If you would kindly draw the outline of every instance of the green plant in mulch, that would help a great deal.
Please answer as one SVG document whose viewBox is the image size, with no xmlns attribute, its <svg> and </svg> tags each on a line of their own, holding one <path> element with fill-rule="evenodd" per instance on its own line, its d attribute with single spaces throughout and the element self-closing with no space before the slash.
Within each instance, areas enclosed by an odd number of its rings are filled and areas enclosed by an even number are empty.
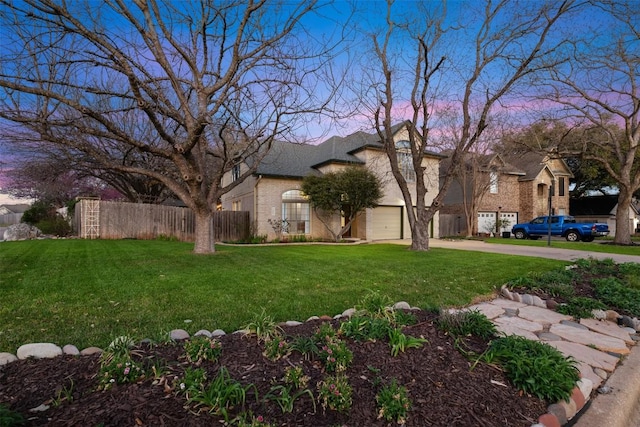
<svg viewBox="0 0 640 427">
<path fill-rule="evenodd" d="M 380 391 L 376 395 L 376 400 L 378 411 L 378 419 L 382 418 L 387 421 L 391 422 L 392 421 L 401 425 L 405 424 L 408 413 L 411 407 L 411 402 L 408 396 L 406 387 L 398 385 L 397 380 L 393 379 L 391 383 L 382 387 Z"/>
<path fill-rule="evenodd" d="M 270 340 L 266 341 L 264 345 L 265 349 L 262 354 L 271 361 L 275 361 L 279 359 L 288 355 L 291 351 L 290 347 L 287 341 L 284 337 L 280 336 L 273 336 Z"/>
<path fill-rule="evenodd" d="M 379 291 L 372 291 L 370 290 L 361 300 L 356 306 L 360 314 L 370 317 L 377 318 L 383 318 L 388 320 L 393 323 L 395 322 L 396 311 L 392 308 L 393 302 L 389 296 L 381 294 Z"/>
<path fill-rule="evenodd" d="M 114 384 L 134 383 L 146 377 L 146 373 L 142 364 L 134 360 L 132 356 L 132 348 L 136 340 L 128 336 L 121 336 L 114 339 L 107 347 L 100 357 L 99 381 L 98 390 L 109 390 Z"/>
<path fill-rule="evenodd" d="M 235 418 L 230 422 L 230 426 L 241 427 L 275 427 L 275 424 L 272 424 L 266 421 L 264 417 L 260 415 L 256 416 L 249 411 L 247 412 L 242 412 Z"/>
<path fill-rule="evenodd" d="M 400 352 L 404 352 L 410 348 L 418 348 L 422 347 L 423 343 L 429 342 L 423 338 L 419 338 L 405 335 L 398 327 L 389 331 L 388 338 L 389 336 L 389 344 L 391 348 L 391 356 L 396 357 Z"/>
<path fill-rule="evenodd" d="M 318 355 L 319 359 L 321 360 L 327 372 L 341 372 L 346 371 L 352 360 L 353 354 L 344 341 L 337 338 L 332 338 L 322 343 Z"/>
<path fill-rule="evenodd" d="M 524 392 L 550 402 L 556 402 L 562 400 L 568 400 L 575 385 L 579 378 L 579 372 L 573 359 L 564 357 L 558 350 L 546 344 L 516 336 L 509 336 L 496 339 L 490 345 L 488 351 L 483 354 L 482 359 L 488 363 L 494 363 L 502 366 L 513 385 Z"/>
<path fill-rule="evenodd" d="M 266 310 L 263 308 L 260 314 L 256 314 L 254 317 L 243 329 L 247 330 L 249 334 L 255 335 L 259 341 L 266 342 L 274 338 L 282 335 L 282 330 L 273 319 L 272 317 L 266 314 Z"/>
<path fill-rule="evenodd" d="M 454 311 L 442 310 L 435 325 L 441 330 L 456 338 L 470 336 L 476 336 L 486 340 L 491 339 L 498 335 L 495 325 L 483 314 L 477 310 L 462 310 Z"/>
<path fill-rule="evenodd" d="M 26 422 L 22 415 L 9 409 L 9 408 L 2 404 L 0 404 L 0 427 L 16 427 L 25 425 Z"/>
<path fill-rule="evenodd" d="M 340 333 L 345 336 L 359 342 L 366 341 L 374 341 L 386 338 L 388 334 L 393 328 L 392 323 L 386 318 L 374 318 L 363 316 L 354 316 L 340 325 Z"/>
<path fill-rule="evenodd" d="M 598 300 L 586 297 L 573 297 L 565 304 L 559 305 L 556 309 L 557 312 L 571 316 L 577 319 L 588 318 L 593 317 L 592 310 L 598 309 L 599 310 L 606 310 L 608 306 Z"/>
<path fill-rule="evenodd" d="M 222 345 L 220 341 L 216 339 L 205 337 L 207 336 L 197 336 L 184 343 L 184 349 L 186 357 L 188 361 L 197 365 L 201 364 L 204 361 L 216 361 L 220 356 L 222 352 Z"/>
<path fill-rule="evenodd" d="M 619 280 L 613 277 L 598 279 L 593 280 L 596 296 L 604 303 L 627 311 L 633 316 L 640 317 L 640 290 L 626 286 Z"/>
<path fill-rule="evenodd" d="M 352 405 L 352 389 L 346 376 L 342 374 L 339 374 L 335 376 L 328 376 L 322 381 L 318 383 L 318 399 L 322 407 L 325 412 L 327 408 L 339 412 L 348 412 Z"/>
</svg>

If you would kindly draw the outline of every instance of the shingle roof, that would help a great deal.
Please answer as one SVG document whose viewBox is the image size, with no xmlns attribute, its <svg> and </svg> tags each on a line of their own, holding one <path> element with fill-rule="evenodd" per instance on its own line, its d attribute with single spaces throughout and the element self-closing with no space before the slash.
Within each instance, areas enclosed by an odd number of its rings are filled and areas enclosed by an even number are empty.
<svg viewBox="0 0 640 427">
<path fill-rule="evenodd" d="M 292 178 L 302 178 L 310 174 L 317 175 L 321 173 L 316 169 L 325 164 L 332 163 L 363 164 L 365 163 L 353 154 L 365 148 L 373 148 L 382 149 L 383 147 L 378 135 L 360 131 L 344 137 L 334 136 L 318 145 L 300 144 L 285 142 L 275 142 L 271 150 L 261 162 L 256 171 L 258 175 L 287 177 Z M 399 123 L 392 128 L 393 133 L 398 132 L 406 123 Z M 444 157 L 436 153 L 425 152 L 426 155 Z"/>
</svg>

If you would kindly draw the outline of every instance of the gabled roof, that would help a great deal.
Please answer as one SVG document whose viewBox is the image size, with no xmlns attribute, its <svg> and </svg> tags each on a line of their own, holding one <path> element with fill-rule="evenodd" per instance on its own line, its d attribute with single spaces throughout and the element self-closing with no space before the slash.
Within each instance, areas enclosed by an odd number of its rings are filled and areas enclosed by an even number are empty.
<svg viewBox="0 0 640 427">
<path fill-rule="evenodd" d="M 0 205 L 0 207 L 3 207 L 12 213 L 23 213 L 28 210 L 31 206 L 32 205 L 26 204 L 2 204 L 4 205 Z"/>
<path fill-rule="evenodd" d="M 481 171 L 488 171 L 492 170 L 492 166 L 495 166 L 496 171 L 504 174 L 524 176 L 525 172 L 509 163 L 499 154 L 480 154 L 469 152 L 464 154 L 464 161 L 468 168 L 473 168 L 473 160 L 477 161 L 477 165 Z M 453 150 L 447 150 L 441 153 L 448 157 L 440 163 L 440 167 L 441 173 L 447 170 L 451 162 L 451 155 L 453 154 Z M 499 166 L 495 164 L 499 162 Z"/>
<path fill-rule="evenodd" d="M 602 196 L 590 196 L 570 199 L 570 213 L 575 216 L 590 215 L 596 215 L 600 216 L 615 215 L 615 210 L 618 203 L 618 195 L 604 195 Z M 631 207 L 636 213 L 638 213 L 636 208 L 632 202 Z"/>
<path fill-rule="evenodd" d="M 368 148 L 380 149 L 384 148 L 378 135 L 360 131 L 344 137 L 334 136 L 318 145 L 300 144 L 285 142 L 274 142 L 270 151 L 261 162 L 256 171 L 257 175 L 291 178 L 303 178 L 308 175 L 320 175 L 318 168 L 329 163 L 347 164 L 364 164 L 364 162 L 354 155 L 359 151 Z M 407 124 L 403 122 L 393 126 L 392 131 L 395 135 Z M 433 152 L 425 151 L 425 155 L 436 157 L 445 157 Z"/>
<path fill-rule="evenodd" d="M 524 175 L 518 180 L 523 181 L 530 181 L 535 179 L 546 168 L 552 175 L 556 175 L 556 171 L 552 171 L 549 167 L 546 161 L 548 160 L 547 156 L 543 154 L 534 152 L 526 152 L 511 156 L 506 156 L 508 162 L 524 172 Z M 560 159 L 563 163 L 564 163 L 564 160 Z M 566 170 L 569 170 L 568 166 Z"/>
</svg>

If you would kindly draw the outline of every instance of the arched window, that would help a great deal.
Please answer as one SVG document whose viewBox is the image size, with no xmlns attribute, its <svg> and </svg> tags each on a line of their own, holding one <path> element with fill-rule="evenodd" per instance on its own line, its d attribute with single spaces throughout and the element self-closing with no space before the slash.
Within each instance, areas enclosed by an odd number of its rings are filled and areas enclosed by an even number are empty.
<svg viewBox="0 0 640 427">
<path fill-rule="evenodd" d="M 399 169 L 401 173 L 407 182 L 415 182 L 416 178 L 416 173 L 413 164 L 410 141 L 402 140 L 395 143 L 397 154 L 398 163 Z"/>
<path fill-rule="evenodd" d="M 310 207 L 307 196 L 299 190 L 290 190 L 282 193 L 282 217 L 284 226 L 282 231 L 289 234 L 310 234 Z"/>
</svg>

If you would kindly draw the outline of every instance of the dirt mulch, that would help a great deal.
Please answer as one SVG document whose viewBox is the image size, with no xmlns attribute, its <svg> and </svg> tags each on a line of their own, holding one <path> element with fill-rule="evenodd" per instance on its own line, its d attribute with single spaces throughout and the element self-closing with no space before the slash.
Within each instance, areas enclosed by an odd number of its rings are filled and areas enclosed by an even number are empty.
<svg viewBox="0 0 640 427">
<path fill-rule="evenodd" d="M 213 378 L 222 366 L 226 367 L 233 378 L 245 385 L 255 384 L 260 400 L 251 391 L 247 396 L 245 408 L 234 408 L 231 414 L 236 415 L 242 410 L 263 416 L 266 421 L 278 426 L 385 426 L 393 424 L 377 418 L 376 393 L 394 378 L 407 389 L 412 403 L 406 426 L 490 426 L 529 427 L 546 409 L 547 403 L 533 397 L 523 395 L 513 387 L 499 369 L 483 364 L 475 365 L 454 348 L 454 340 L 434 326 L 435 314 L 415 311 L 418 323 L 404 329 L 405 334 L 429 340 L 424 346 L 392 357 L 388 343 L 382 341 L 361 343 L 346 340 L 353 354 L 353 360 L 346 373 L 353 390 L 353 405 L 348 413 L 324 412 L 318 403 L 316 409 L 307 393 L 297 400 L 291 413 L 283 413 L 275 402 L 265 402 L 262 398 L 277 381 L 281 384 L 285 369 L 290 366 L 300 366 L 311 379 L 307 388 L 317 397 L 316 384 L 328 375 L 317 361 L 307 360 L 297 353 L 273 362 L 264 357 L 262 345 L 253 337 L 231 334 L 221 337 L 222 355 L 218 362 L 203 362 L 209 378 Z M 134 384 L 118 385 L 107 391 L 97 391 L 100 362 L 98 355 L 77 357 L 67 356 L 44 360 L 22 360 L 0 367 L 0 404 L 22 414 L 30 426 L 48 425 L 53 426 L 202 426 L 223 425 L 223 418 L 204 412 L 198 413 L 175 391 L 174 378 L 181 378 L 188 364 L 183 355 L 182 343 L 139 347 L 140 359 L 166 368 L 163 379 L 147 379 Z M 311 336 L 318 328 L 320 321 L 311 321 L 299 326 L 283 328 L 287 336 Z M 478 352 L 483 351 L 487 343 L 467 340 L 467 346 Z M 43 404 L 50 408 L 42 412 L 29 411 Z M 63 390 L 70 391 L 71 399 L 66 399 Z"/>
</svg>

